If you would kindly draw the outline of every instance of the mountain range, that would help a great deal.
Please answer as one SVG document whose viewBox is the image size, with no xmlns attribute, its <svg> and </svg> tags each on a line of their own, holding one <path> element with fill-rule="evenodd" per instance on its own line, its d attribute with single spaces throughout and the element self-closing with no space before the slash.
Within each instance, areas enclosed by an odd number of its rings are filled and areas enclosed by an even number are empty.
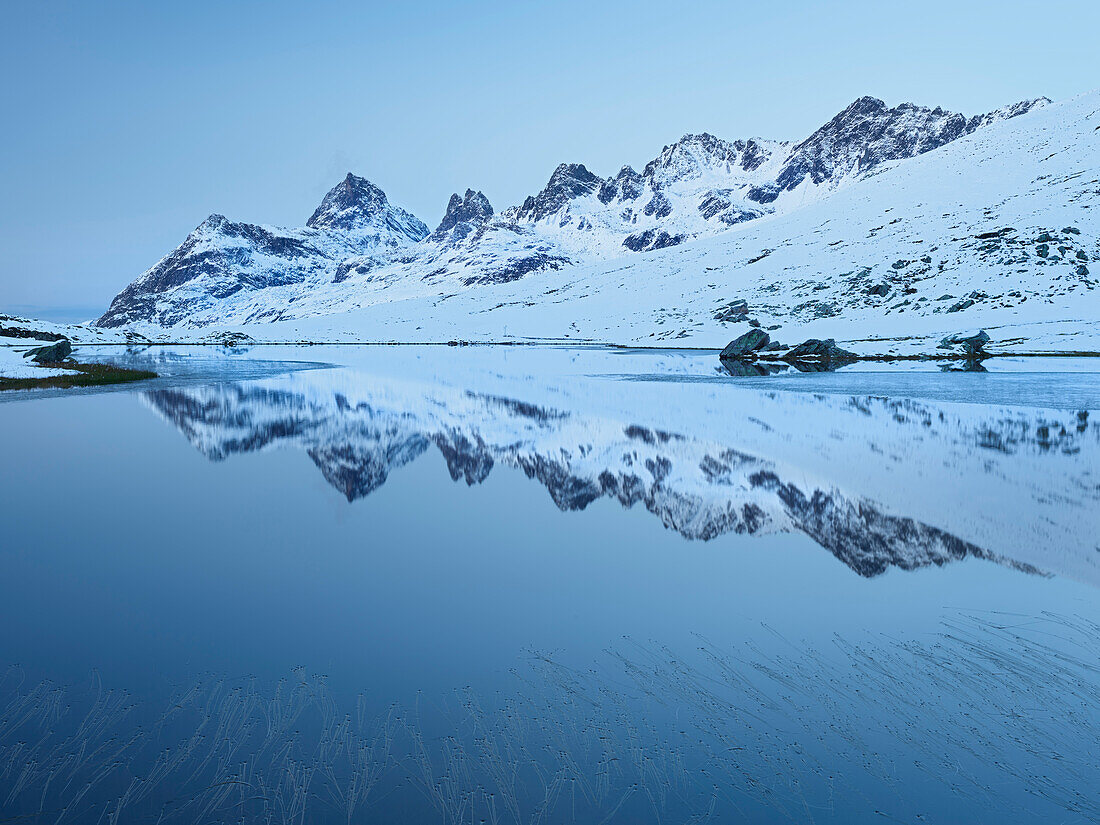
<svg viewBox="0 0 1100 825">
<path fill-rule="evenodd" d="M 742 323 L 793 330 L 823 319 L 870 317 L 876 333 L 890 312 L 916 319 L 959 311 L 969 317 L 1094 288 L 1090 270 L 1099 253 L 1091 211 L 1099 192 L 1087 163 L 1095 161 L 1098 97 L 1094 93 L 1059 105 L 1040 97 L 974 117 L 906 103 L 893 107 L 871 97 L 861 97 L 801 142 L 726 140 L 705 133 L 684 135 L 637 171 L 628 166 L 605 178 L 576 163 L 557 166 L 543 190 L 498 213 L 479 190 L 454 194 L 434 232 L 365 179 L 350 174 L 331 190 L 303 228 L 283 229 L 208 217 L 177 248 L 123 290 L 96 324 L 152 333 L 232 327 L 277 340 L 573 339 L 636 343 L 692 338 L 724 344 Z M 999 277 L 997 292 L 977 287 Z"/>
</svg>

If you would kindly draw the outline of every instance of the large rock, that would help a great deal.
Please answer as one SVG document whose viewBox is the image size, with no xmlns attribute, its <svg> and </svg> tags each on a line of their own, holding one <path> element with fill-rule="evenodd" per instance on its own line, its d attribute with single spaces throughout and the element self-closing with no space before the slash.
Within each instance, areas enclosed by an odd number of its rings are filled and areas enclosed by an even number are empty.
<svg viewBox="0 0 1100 825">
<path fill-rule="evenodd" d="M 944 349 L 957 349 L 969 356 L 985 354 L 984 346 L 992 339 L 983 329 L 974 335 L 966 336 L 961 333 L 943 338 L 940 343 L 939 348 Z"/>
<path fill-rule="evenodd" d="M 720 358 L 724 360 L 731 359 L 743 359 L 762 349 L 770 343 L 770 336 L 761 329 L 752 329 L 729 343 L 721 352 Z"/>
<path fill-rule="evenodd" d="M 63 339 L 52 345 L 32 349 L 24 354 L 24 358 L 29 358 L 37 363 L 53 363 L 62 361 L 70 355 L 72 351 L 72 346 L 68 340 Z"/>
<path fill-rule="evenodd" d="M 837 346 L 834 339 L 808 339 L 802 343 L 797 345 L 787 352 L 784 358 L 790 360 L 850 361 L 859 359 L 855 353 L 845 350 Z"/>
<path fill-rule="evenodd" d="M 741 298 L 733 301 L 717 310 L 714 315 L 715 320 L 722 322 L 727 322 L 734 323 L 747 321 L 749 308 L 747 302 Z"/>
</svg>

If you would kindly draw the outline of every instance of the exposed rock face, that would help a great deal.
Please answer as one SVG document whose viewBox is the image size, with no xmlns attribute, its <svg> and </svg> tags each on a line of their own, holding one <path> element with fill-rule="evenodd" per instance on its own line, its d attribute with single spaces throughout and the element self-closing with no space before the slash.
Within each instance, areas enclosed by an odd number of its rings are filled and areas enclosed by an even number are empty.
<svg viewBox="0 0 1100 825">
<path fill-rule="evenodd" d="M 712 190 L 704 195 L 698 206 L 698 210 L 705 220 L 716 219 L 722 223 L 730 226 L 759 217 L 764 214 L 764 210 L 747 208 L 743 205 L 735 203 L 737 196 L 734 190 Z"/>
<path fill-rule="evenodd" d="M 543 219 L 555 213 L 570 200 L 597 192 L 601 188 L 603 181 L 581 164 L 561 164 L 554 171 L 544 189 L 535 196 L 529 196 L 515 212 L 517 220 L 535 222 Z"/>
<path fill-rule="evenodd" d="M 494 216 L 493 208 L 483 193 L 467 189 L 465 195 L 461 197 L 456 193 L 451 196 L 446 213 L 438 226 L 431 236 L 432 240 L 439 242 L 446 240 L 453 242 L 463 239 L 472 232 L 484 225 Z"/>
<path fill-rule="evenodd" d="M 721 307 L 713 313 L 714 319 L 721 322 L 730 323 L 741 322 L 749 320 L 748 316 L 749 308 L 747 301 L 740 299 L 736 299 Z"/>
<path fill-rule="evenodd" d="M 65 336 L 58 333 L 41 330 L 34 328 L 29 320 L 0 314 L 0 338 L 27 339 L 45 341 L 61 341 Z M 10 324 L 4 324 L 5 320 Z"/>
<path fill-rule="evenodd" d="M 607 204 L 614 200 L 623 201 L 631 201 L 637 199 L 643 192 L 645 179 L 630 166 L 624 166 L 616 176 L 609 178 L 602 183 L 597 196 L 602 203 Z"/>
<path fill-rule="evenodd" d="M 418 242 L 428 235 L 428 227 L 413 215 L 400 208 L 390 204 L 384 192 L 368 180 L 356 176 L 349 172 L 343 181 L 331 189 L 306 223 L 308 228 L 337 230 L 355 234 L 387 235 L 394 236 L 394 246 L 402 238 L 409 242 Z"/>
<path fill-rule="evenodd" d="M 729 359 L 741 359 L 751 355 L 769 345 L 771 337 L 761 329 L 752 329 L 728 344 L 720 353 L 720 358 L 724 360 Z"/>
<path fill-rule="evenodd" d="M 939 346 L 944 349 L 956 349 L 968 356 L 976 356 L 985 354 L 984 346 L 992 339 L 983 329 L 974 335 L 966 336 L 961 333 L 943 338 Z"/>
<path fill-rule="evenodd" d="M 834 339 L 808 339 L 787 351 L 783 357 L 789 360 L 798 360 L 813 359 L 831 362 L 858 360 L 858 356 L 837 346 Z"/>
<path fill-rule="evenodd" d="M 728 172 L 753 172 L 769 159 L 776 147 L 775 143 L 767 144 L 753 140 L 727 141 L 707 133 L 685 135 L 677 142 L 664 148 L 659 156 L 650 161 L 643 170 L 643 177 L 657 190 L 673 183 L 687 179 L 701 177 L 708 171 L 716 168 Z"/>
<path fill-rule="evenodd" d="M 627 236 L 622 243 L 624 247 L 635 252 L 651 251 L 677 245 L 685 240 L 684 235 L 671 235 L 664 230 L 648 229 L 644 231 Z"/>
<path fill-rule="evenodd" d="M 883 101 L 870 97 L 861 97 L 793 149 L 773 183 L 755 187 L 749 194 L 749 198 L 762 204 L 774 201 L 781 192 L 793 190 L 807 179 L 816 185 L 853 173 L 865 172 L 883 162 L 908 158 L 937 148 L 990 123 L 1024 114 L 1034 108 L 1051 102 L 1045 98 L 1021 102 L 1001 110 L 970 118 L 938 108 L 931 109 L 906 103 L 889 109 Z"/>
</svg>

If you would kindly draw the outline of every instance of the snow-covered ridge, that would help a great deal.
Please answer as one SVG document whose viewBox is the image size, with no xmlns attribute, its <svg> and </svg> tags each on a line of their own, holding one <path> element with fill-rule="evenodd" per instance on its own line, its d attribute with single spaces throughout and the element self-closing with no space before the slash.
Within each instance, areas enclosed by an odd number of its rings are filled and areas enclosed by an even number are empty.
<svg viewBox="0 0 1100 825">
<path fill-rule="evenodd" d="M 117 327 L 143 321 L 166 327 L 186 324 L 204 313 L 218 314 L 222 306 L 239 304 L 241 296 L 269 295 L 278 299 L 272 305 L 261 299 L 247 318 L 251 323 L 279 317 L 278 301 L 288 301 L 332 280 L 333 272 L 342 260 L 361 254 L 381 255 L 412 246 L 428 235 L 428 228 L 412 214 L 389 203 L 385 193 L 371 183 L 351 174 L 329 191 L 303 228 L 287 229 L 231 221 L 220 215 L 211 215 L 189 234 L 183 244 L 152 267 L 120 293 L 96 325 L 103 327 Z"/>
<path fill-rule="evenodd" d="M 376 185 L 351 175 L 329 193 L 303 229 L 281 229 L 237 223 L 212 215 L 175 250 L 123 291 L 98 323 L 106 327 L 134 325 L 196 329 L 213 325 L 245 325 L 342 314 L 360 307 L 442 297 L 541 276 L 562 283 L 564 273 L 600 266 L 630 265 L 638 253 L 652 253 L 740 229 L 820 202 L 895 161 L 916 157 L 1047 104 L 1042 97 L 974 118 L 906 103 L 892 108 L 875 99 L 862 97 L 799 144 L 755 139 L 727 141 L 708 134 L 688 135 L 664 149 L 638 173 L 629 166 L 604 179 L 581 164 L 560 164 L 541 191 L 497 214 L 479 191 L 453 196 L 440 226 L 430 236 L 424 223 L 392 204 Z"/>
<path fill-rule="evenodd" d="M 498 341 L 563 340 L 720 348 L 757 324 L 788 345 L 809 338 L 836 338 L 847 349 L 864 354 L 935 354 L 943 336 L 985 328 L 994 352 L 1100 352 L 1100 296 L 1096 274 L 1100 253 L 1100 94 L 1092 93 L 1008 119 L 996 120 L 934 150 L 909 159 L 881 163 L 803 206 L 741 223 L 719 234 L 649 252 L 573 264 L 548 234 L 567 232 L 550 221 L 514 229 L 510 248 L 530 257 L 490 255 L 487 241 L 439 255 L 433 267 L 382 267 L 349 282 L 347 292 L 321 291 L 295 304 L 295 319 L 251 330 L 256 337 L 269 340 Z M 513 273 L 530 264 L 536 270 L 512 281 L 469 289 L 464 285 L 503 261 L 512 261 Z M 569 204 L 569 215 L 598 199 L 588 195 Z"/>
</svg>

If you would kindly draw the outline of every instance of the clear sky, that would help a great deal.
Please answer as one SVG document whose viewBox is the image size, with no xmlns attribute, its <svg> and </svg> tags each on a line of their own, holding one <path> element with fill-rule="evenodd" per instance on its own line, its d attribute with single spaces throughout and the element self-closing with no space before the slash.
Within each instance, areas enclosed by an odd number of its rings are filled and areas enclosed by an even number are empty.
<svg viewBox="0 0 1100 825">
<path fill-rule="evenodd" d="M 637 168 L 685 132 L 708 131 L 723 137 L 802 138 L 858 96 L 872 94 L 891 104 L 907 100 L 973 114 L 1028 97 L 1067 98 L 1100 85 L 1100 4 L 1093 0 L 864 2 L 777 1 L 650 3 L 557 2 L 403 3 L 335 2 L 102 2 L 5 3 L 0 37 L 0 106 L 5 115 L 0 133 L 0 309 L 75 319 L 99 313 L 117 291 L 173 247 L 210 212 L 259 223 L 302 225 L 326 190 L 350 170 L 377 182 L 392 199 L 435 227 L 451 192 L 481 188 L 498 211 L 540 188 L 559 161 L 581 162 L 604 176 L 628 162 Z"/>
</svg>

